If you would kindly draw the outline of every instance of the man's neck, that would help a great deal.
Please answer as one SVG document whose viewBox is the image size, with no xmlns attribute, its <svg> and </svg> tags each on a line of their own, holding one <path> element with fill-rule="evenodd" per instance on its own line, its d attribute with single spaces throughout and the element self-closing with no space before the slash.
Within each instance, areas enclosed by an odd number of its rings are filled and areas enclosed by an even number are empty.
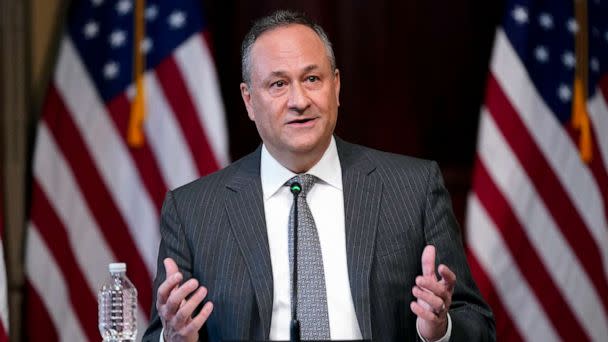
<svg viewBox="0 0 608 342">
<path fill-rule="evenodd" d="M 278 161 L 283 166 L 289 170 L 297 174 L 305 173 L 320 161 L 330 144 L 331 138 L 325 145 L 308 152 L 299 153 L 295 153 L 288 151 L 275 151 L 267 145 L 267 149 L 274 159 Z"/>
</svg>

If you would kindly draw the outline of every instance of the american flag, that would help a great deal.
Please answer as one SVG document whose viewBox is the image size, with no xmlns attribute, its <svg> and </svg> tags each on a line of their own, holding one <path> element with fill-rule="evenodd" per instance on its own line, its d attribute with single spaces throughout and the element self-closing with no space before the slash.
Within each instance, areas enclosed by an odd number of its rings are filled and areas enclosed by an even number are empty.
<svg viewBox="0 0 608 342">
<path fill-rule="evenodd" d="M 118 260 L 127 263 L 127 274 L 139 291 L 137 317 L 140 337 L 146 327 L 152 299 L 151 287 L 156 268 L 157 251 L 159 243 L 159 214 L 165 192 L 228 164 L 228 143 L 223 106 L 200 1 L 122 0 L 81 0 L 72 2 L 64 35 L 61 40 L 58 60 L 38 128 L 33 161 L 32 204 L 27 232 L 26 265 L 27 292 L 26 329 L 29 341 L 100 341 L 97 323 L 97 290 L 108 275 L 107 264 Z M 138 105 L 138 99 L 145 99 L 144 107 Z"/>
<path fill-rule="evenodd" d="M 572 1 L 540 1 L 508 0 L 502 22 L 496 33 L 487 86 L 485 103 L 482 108 L 472 192 L 469 199 L 466 225 L 469 261 L 480 288 L 495 312 L 498 339 L 502 341 L 606 341 L 608 334 L 608 34 L 608 0 Z"/>
</svg>

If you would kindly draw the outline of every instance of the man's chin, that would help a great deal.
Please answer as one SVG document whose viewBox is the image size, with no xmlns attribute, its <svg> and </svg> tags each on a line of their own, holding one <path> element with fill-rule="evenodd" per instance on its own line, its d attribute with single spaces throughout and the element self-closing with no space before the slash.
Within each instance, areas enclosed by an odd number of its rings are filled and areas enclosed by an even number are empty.
<svg viewBox="0 0 608 342">
<path fill-rule="evenodd" d="M 313 140 L 309 140 L 295 141 L 290 144 L 290 150 L 293 154 L 304 155 L 308 155 L 312 153 L 323 153 L 329 144 L 329 139 L 326 141 L 321 141 L 318 139 Z"/>
</svg>

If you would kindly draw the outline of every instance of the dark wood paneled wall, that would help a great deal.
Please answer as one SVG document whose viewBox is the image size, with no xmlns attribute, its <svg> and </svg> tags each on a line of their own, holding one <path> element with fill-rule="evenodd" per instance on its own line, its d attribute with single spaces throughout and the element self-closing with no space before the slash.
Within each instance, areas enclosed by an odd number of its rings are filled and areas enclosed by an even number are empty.
<svg viewBox="0 0 608 342">
<path fill-rule="evenodd" d="M 281 7 L 303 11 L 320 23 L 327 31 L 333 43 L 342 79 L 341 102 L 337 132 L 344 139 L 388 151 L 437 160 L 442 168 L 447 185 L 451 193 L 458 218 L 462 222 L 474 157 L 479 110 L 483 95 L 488 62 L 495 28 L 502 11 L 502 1 L 464 0 L 458 1 L 390 0 L 379 1 L 341 0 L 334 1 L 304 0 L 282 1 L 276 0 L 240 1 L 206 0 L 205 4 L 209 26 L 213 38 L 218 70 L 228 117 L 232 157 L 236 159 L 246 154 L 260 143 L 254 125 L 248 119 L 240 97 L 238 86 L 240 79 L 240 42 L 254 19 Z"/>
</svg>

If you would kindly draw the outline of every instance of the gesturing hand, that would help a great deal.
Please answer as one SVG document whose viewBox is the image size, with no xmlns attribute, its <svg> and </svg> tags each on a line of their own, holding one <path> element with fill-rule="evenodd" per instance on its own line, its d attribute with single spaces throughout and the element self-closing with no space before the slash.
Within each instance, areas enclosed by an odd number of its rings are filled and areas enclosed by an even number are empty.
<svg viewBox="0 0 608 342">
<path fill-rule="evenodd" d="M 435 262 L 436 252 L 434 246 L 429 245 L 424 248 L 421 259 L 423 275 L 416 278 L 416 286 L 413 287 L 412 293 L 418 299 L 410 304 L 411 310 L 418 316 L 416 324 L 420 333 L 426 340 L 433 341 L 437 340 L 445 335 L 447 331 L 447 313 L 451 304 L 453 291 L 456 283 L 456 275 L 446 266 L 442 264 L 438 266 L 438 271 L 442 278 L 439 282 L 435 273 Z"/>
<path fill-rule="evenodd" d="M 189 342 L 198 340 L 198 332 L 208 318 L 213 309 L 213 305 L 210 301 L 205 304 L 199 314 L 194 317 L 192 315 L 197 306 L 200 304 L 207 294 L 207 289 L 199 285 L 197 279 L 191 279 L 179 286 L 183 276 L 179 271 L 175 261 L 170 258 L 165 258 L 164 263 L 166 274 L 166 279 L 158 288 L 157 295 L 156 308 L 162 323 L 164 331 L 164 340 L 168 342 Z M 185 298 L 192 293 L 191 297 L 187 299 Z"/>
</svg>

